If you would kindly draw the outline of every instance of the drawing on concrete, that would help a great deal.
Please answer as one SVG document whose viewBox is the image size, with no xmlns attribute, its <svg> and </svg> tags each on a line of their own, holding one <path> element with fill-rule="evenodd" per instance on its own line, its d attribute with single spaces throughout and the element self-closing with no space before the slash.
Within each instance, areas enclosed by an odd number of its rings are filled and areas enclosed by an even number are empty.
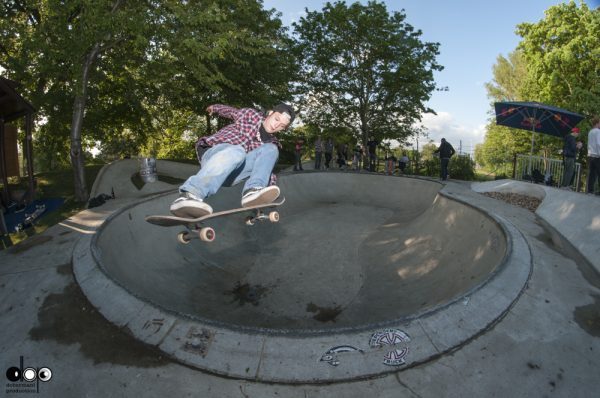
<svg viewBox="0 0 600 398">
<path fill-rule="evenodd" d="M 321 362 L 326 362 L 333 366 L 339 366 L 340 362 L 337 354 L 347 352 L 357 352 L 364 353 L 364 351 L 358 348 L 352 346 L 346 345 L 343 345 L 330 348 L 320 359 Z"/>
<path fill-rule="evenodd" d="M 399 366 L 405 364 L 405 359 L 409 351 L 408 347 L 405 344 L 410 341 L 410 337 L 403 331 L 396 329 L 387 329 L 374 333 L 371 337 L 369 344 L 371 348 L 380 347 L 387 345 L 391 345 L 396 346 L 402 344 L 404 345 L 402 348 L 397 348 L 389 352 L 384 355 L 383 364 L 390 366 Z"/>
</svg>

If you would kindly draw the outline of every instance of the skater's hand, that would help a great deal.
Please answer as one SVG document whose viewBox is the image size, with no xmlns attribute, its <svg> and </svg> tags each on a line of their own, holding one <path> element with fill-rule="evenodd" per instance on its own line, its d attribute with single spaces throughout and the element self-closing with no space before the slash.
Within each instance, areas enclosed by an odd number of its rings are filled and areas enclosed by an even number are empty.
<svg viewBox="0 0 600 398">
<path fill-rule="evenodd" d="M 207 113 L 210 115 L 214 114 L 213 113 L 213 109 L 212 104 L 210 107 L 209 105 L 206 109 Z"/>
</svg>

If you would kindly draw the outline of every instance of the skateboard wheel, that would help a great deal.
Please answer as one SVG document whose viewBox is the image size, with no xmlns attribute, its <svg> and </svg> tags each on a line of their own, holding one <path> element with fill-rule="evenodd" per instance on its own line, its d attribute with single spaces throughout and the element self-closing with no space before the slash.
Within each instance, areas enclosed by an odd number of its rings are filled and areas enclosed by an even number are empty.
<svg viewBox="0 0 600 398">
<path fill-rule="evenodd" d="M 270 212 L 268 217 L 270 221 L 274 223 L 279 221 L 279 213 L 277 211 L 274 211 Z"/>
<path fill-rule="evenodd" d="M 215 240 L 216 236 L 215 230 L 209 227 L 206 227 L 199 230 L 199 236 L 202 241 L 211 242 Z"/>
<path fill-rule="evenodd" d="M 254 217 L 250 216 L 247 216 L 245 221 L 246 225 L 252 226 L 253 224 L 254 226 L 255 220 L 254 222 Z"/>
<path fill-rule="evenodd" d="M 187 231 L 183 231 L 177 234 L 177 241 L 180 243 L 184 244 L 188 244 L 190 241 L 189 235 Z"/>
</svg>

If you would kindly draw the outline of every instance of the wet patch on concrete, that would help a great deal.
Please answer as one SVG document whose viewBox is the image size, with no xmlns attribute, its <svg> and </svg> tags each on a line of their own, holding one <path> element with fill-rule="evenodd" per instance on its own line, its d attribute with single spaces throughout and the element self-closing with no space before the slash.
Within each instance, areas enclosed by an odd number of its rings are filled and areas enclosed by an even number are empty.
<svg viewBox="0 0 600 398">
<path fill-rule="evenodd" d="M 312 318 L 322 323 L 331 322 L 336 322 L 336 318 L 341 314 L 342 310 L 340 306 L 330 308 L 324 307 L 320 307 L 313 303 L 309 303 L 306 308 L 306 312 L 316 313 Z"/>
<path fill-rule="evenodd" d="M 57 266 L 56 269 L 57 273 L 61 275 L 72 275 L 72 265 L 71 263 L 67 263 Z"/>
<path fill-rule="evenodd" d="M 7 252 L 11 254 L 19 254 L 27 251 L 35 247 L 51 241 L 54 237 L 47 235 L 35 235 L 16 245 L 9 248 Z"/>
<path fill-rule="evenodd" d="M 261 298 L 268 292 L 268 288 L 264 287 L 260 285 L 256 285 L 252 286 L 247 283 L 242 284 L 239 280 L 231 291 L 226 292 L 227 295 L 230 295 L 234 298 L 232 302 L 238 302 L 239 305 L 242 306 L 246 304 L 251 304 L 255 306 L 258 306 Z"/>
<path fill-rule="evenodd" d="M 87 300 L 73 280 L 61 293 L 48 295 L 45 299 L 38 312 L 39 326 L 33 328 L 29 331 L 29 335 L 32 340 L 39 341 L 51 340 L 66 345 L 78 344 L 83 355 L 96 363 L 107 363 L 148 368 L 160 367 L 172 363 L 164 355 L 164 353 L 153 347 L 140 342 L 125 331 L 108 322 Z M 66 266 L 61 266 L 63 271 Z"/>
<path fill-rule="evenodd" d="M 576 308 L 574 312 L 574 319 L 579 326 L 590 335 L 596 337 L 600 337 L 600 295 L 591 295 L 594 299 L 594 303 Z"/>
<path fill-rule="evenodd" d="M 534 370 L 539 370 L 541 369 L 540 365 L 537 364 L 533 362 L 528 362 L 527 365 L 529 369 Z"/>
</svg>

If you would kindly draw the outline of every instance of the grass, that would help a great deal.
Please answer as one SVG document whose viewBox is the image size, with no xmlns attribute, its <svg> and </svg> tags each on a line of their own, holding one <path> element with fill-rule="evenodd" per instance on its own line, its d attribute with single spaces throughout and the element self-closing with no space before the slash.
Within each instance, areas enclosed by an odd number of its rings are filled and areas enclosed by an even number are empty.
<svg viewBox="0 0 600 398">
<path fill-rule="evenodd" d="M 85 209 L 88 203 L 79 203 L 74 200 L 74 178 L 72 169 L 63 170 L 39 173 L 35 175 L 37 182 L 36 199 L 53 198 L 62 198 L 66 201 L 60 208 L 50 213 L 44 215 L 34 223 L 34 230 L 35 234 L 41 233 L 50 227 Z M 103 165 L 93 164 L 85 167 L 86 187 L 90 190 L 97 175 Z M 19 243 L 27 238 L 32 233 L 21 232 L 9 233 L 13 244 Z"/>
</svg>

